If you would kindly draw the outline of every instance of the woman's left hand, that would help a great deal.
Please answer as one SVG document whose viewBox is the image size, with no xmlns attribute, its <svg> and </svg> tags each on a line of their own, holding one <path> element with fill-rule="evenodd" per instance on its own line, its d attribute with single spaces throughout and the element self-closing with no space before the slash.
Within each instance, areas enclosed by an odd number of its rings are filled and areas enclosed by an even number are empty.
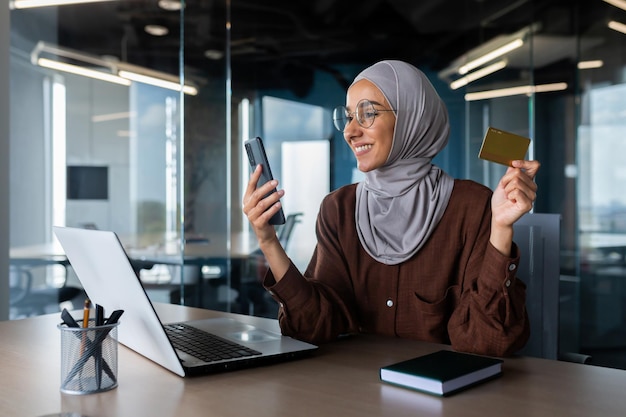
<svg viewBox="0 0 626 417">
<path fill-rule="evenodd" d="M 534 179 L 540 166 L 539 161 L 520 160 L 512 161 L 512 167 L 509 167 L 495 189 L 491 200 L 492 216 L 492 226 L 507 228 L 512 226 L 521 216 L 531 210 L 536 197 L 537 186 Z"/>
</svg>

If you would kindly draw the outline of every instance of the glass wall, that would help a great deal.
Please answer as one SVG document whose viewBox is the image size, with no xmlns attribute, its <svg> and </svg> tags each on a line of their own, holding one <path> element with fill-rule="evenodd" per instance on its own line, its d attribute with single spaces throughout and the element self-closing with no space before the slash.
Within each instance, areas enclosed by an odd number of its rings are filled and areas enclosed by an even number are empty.
<svg viewBox="0 0 626 417">
<path fill-rule="evenodd" d="M 487 126 L 493 126 L 532 138 L 529 156 L 543 162 L 537 180 L 539 191 L 534 211 L 540 213 L 557 213 L 561 215 L 560 298 L 560 350 L 562 354 L 573 352 L 589 355 L 593 364 L 626 368 L 626 315 L 624 309 L 626 298 L 623 282 L 626 277 L 623 222 L 624 202 L 619 191 L 625 187 L 623 170 L 617 159 L 623 144 L 626 103 L 623 98 L 626 62 L 626 36 L 618 22 L 626 22 L 626 11 L 599 1 L 572 5 L 565 10 L 554 7 L 543 10 L 547 14 L 559 12 L 568 16 L 567 23 L 553 26 L 546 22 L 524 42 L 528 48 L 524 65 L 514 56 L 516 79 L 509 68 L 466 87 L 466 142 L 469 177 L 494 187 L 505 169 L 475 158 Z M 592 19 L 582 19 L 580 14 L 589 14 Z M 528 86 L 528 91 L 513 88 Z"/>
<path fill-rule="evenodd" d="M 20 9 L 17 1 L 11 13 L 11 41 L 10 60 L 11 78 L 10 255 L 11 319 L 60 310 L 60 306 L 80 306 L 87 296 L 54 235 L 53 225 L 115 231 L 123 244 L 133 268 L 154 301 L 201 305 L 204 301 L 203 283 L 210 278 L 227 288 L 229 277 L 225 187 L 226 165 L 209 163 L 228 160 L 225 148 L 224 69 L 210 83 L 201 78 L 179 72 L 185 66 L 181 55 L 184 8 L 169 12 L 171 24 L 162 21 L 160 28 L 170 33 L 149 33 L 148 26 L 138 31 L 129 26 L 111 27 L 117 16 L 149 17 L 152 5 L 141 2 L 109 2 Z M 229 299 L 226 295 L 211 306 L 228 308 Z M 155 52 L 147 43 L 159 41 L 163 46 Z M 218 190 L 208 188 L 209 180 L 221 184 Z M 186 257 L 184 244 L 188 243 L 194 252 Z M 192 215 L 198 210 L 204 214 L 198 221 Z M 192 122 L 185 123 L 187 110 Z"/>
<path fill-rule="evenodd" d="M 621 190 L 626 189 L 626 178 L 623 166 L 618 159 L 626 144 L 626 101 L 624 97 L 626 90 L 626 11 L 609 5 L 602 18 L 581 32 L 581 44 L 594 44 L 593 48 L 581 49 L 581 61 L 589 63 L 579 70 L 578 122 L 576 128 L 577 141 L 575 147 L 577 165 L 576 212 L 578 221 L 577 229 L 580 248 L 579 265 L 581 298 L 580 313 L 581 349 L 599 358 L 605 358 L 609 364 L 616 363 L 626 368 L 626 356 L 624 349 L 626 338 L 626 254 L 625 250 L 626 236 L 626 201 Z"/>
<path fill-rule="evenodd" d="M 257 261 L 254 238 L 240 209 L 249 171 L 241 142 L 256 135 L 264 138 L 274 173 L 287 192 L 284 204 L 290 214 L 301 213 L 286 251 L 303 270 L 314 246 L 314 221 L 322 194 L 360 179 L 353 156 L 329 118 L 332 107 L 344 103 L 346 86 L 361 69 L 381 57 L 414 60 L 427 74 L 447 104 L 452 125 L 450 144 L 434 161 L 456 177 L 470 178 L 494 188 L 506 167 L 480 160 L 477 155 L 488 125 L 532 138 L 529 157 L 541 160 L 535 213 L 560 213 L 560 350 L 591 355 L 595 364 L 626 368 L 626 252 L 623 188 L 625 176 L 619 158 L 626 124 L 624 94 L 626 71 L 626 11 L 601 0 L 582 2 L 507 2 L 507 7 L 467 0 L 460 9 L 429 16 L 425 7 L 412 15 L 378 2 L 358 9 L 360 14 L 346 14 L 346 6 L 235 2 L 160 2 L 173 8 L 157 22 L 168 30 L 164 36 L 149 35 L 145 30 L 159 5 L 141 1 L 109 2 L 11 11 L 11 145 L 10 208 L 11 282 L 19 299 L 25 284 L 55 297 L 62 286 L 81 287 L 54 243 L 53 224 L 111 230 L 119 234 L 150 296 L 155 300 L 270 316 L 275 315 L 275 304 L 259 290 L 264 264 Z M 116 76 L 106 81 L 47 66 L 39 57 Z M 173 90 L 146 84 L 129 72 L 173 82 Z M 12 317 L 45 312 L 12 300 Z M 507 44 L 506 52 L 460 71 L 470 61 Z M 424 16 L 418 31 L 408 31 L 418 13 Z M 457 34 L 440 35 L 444 24 L 456 26 Z M 103 25 L 114 14 L 124 23 L 115 27 Z M 92 20 L 76 26 L 77 16 L 92 16 Z M 85 294 L 68 294 L 81 303 Z M 314 169 L 324 174 L 311 180 Z M 196 90 L 177 91 L 185 85 Z"/>
</svg>

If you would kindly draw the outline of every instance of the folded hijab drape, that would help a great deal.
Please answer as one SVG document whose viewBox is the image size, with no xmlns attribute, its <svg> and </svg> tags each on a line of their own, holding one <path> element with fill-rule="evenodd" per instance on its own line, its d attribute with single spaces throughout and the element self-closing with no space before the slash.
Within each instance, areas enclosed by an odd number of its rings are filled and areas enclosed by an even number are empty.
<svg viewBox="0 0 626 417">
<path fill-rule="evenodd" d="M 379 62 L 361 72 L 355 79 L 353 84 L 362 79 L 367 79 L 379 88 L 396 114 L 396 121 L 391 151 L 384 166 L 366 173 L 364 181 L 358 184 L 356 196 L 356 223 L 359 239 L 368 254 L 381 263 L 392 265 L 398 264 L 412 257 L 425 243 L 441 219 L 449 201 L 454 182 L 453 178 L 431 163 L 432 158 L 448 144 L 449 125 L 446 107 L 425 75 L 415 67 L 405 62 L 389 60 Z"/>
</svg>

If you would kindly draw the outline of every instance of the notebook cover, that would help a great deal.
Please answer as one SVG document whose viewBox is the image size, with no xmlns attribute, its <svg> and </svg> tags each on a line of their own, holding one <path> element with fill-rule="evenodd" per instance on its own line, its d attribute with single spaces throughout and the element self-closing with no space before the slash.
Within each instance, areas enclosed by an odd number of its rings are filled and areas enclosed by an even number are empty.
<svg viewBox="0 0 626 417">
<path fill-rule="evenodd" d="M 389 383 L 441 396 L 446 396 L 482 382 L 492 379 L 501 375 L 501 359 L 447 350 L 443 350 L 386 366 L 380 369 L 380 379 Z"/>
</svg>

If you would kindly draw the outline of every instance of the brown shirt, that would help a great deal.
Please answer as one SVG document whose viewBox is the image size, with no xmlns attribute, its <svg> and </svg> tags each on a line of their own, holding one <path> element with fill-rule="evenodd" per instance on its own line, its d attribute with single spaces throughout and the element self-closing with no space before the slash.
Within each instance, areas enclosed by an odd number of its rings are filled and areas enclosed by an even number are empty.
<svg viewBox="0 0 626 417">
<path fill-rule="evenodd" d="M 269 271 L 263 284 L 280 304 L 279 321 L 283 334 L 315 343 L 331 341 L 344 334 L 366 332 L 450 344 L 457 350 L 495 356 L 508 356 L 523 347 L 529 337 L 529 332 L 525 303 L 525 285 L 514 276 L 520 257 L 514 244 L 512 258 L 504 256 L 489 243 L 491 212 L 490 206 L 491 190 L 477 183 L 466 180 L 455 180 L 453 192 L 443 217 L 423 248 L 410 259 L 398 265 L 385 265 L 371 258 L 359 243 L 355 223 L 355 184 L 345 186 L 329 194 L 322 202 L 316 228 L 318 242 L 306 272 L 302 275 L 293 264 L 278 284 Z"/>
</svg>

